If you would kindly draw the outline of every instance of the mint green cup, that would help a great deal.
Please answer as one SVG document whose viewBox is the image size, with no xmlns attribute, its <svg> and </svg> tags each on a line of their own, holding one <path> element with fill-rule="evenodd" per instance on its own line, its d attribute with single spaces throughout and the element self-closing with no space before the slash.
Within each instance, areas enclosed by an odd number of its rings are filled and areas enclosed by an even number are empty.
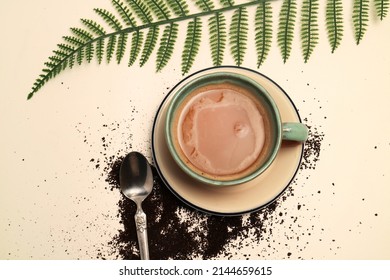
<svg viewBox="0 0 390 280">
<path fill-rule="evenodd" d="M 165 126 L 165 135 L 168 148 L 171 155 L 177 165 L 186 173 L 191 177 L 199 182 L 217 186 L 224 186 L 241 184 L 249 181 L 260 175 L 269 168 L 276 157 L 283 141 L 292 141 L 303 142 L 307 140 L 308 134 L 308 129 L 303 123 L 283 123 L 276 103 L 264 87 L 249 77 L 240 74 L 228 72 L 217 72 L 204 75 L 189 81 L 177 90 L 168 105 Z M 250 92 L 251 97 L 256 103 L 261 105 L 262 114 L 266 115 L 267 127 L 265 144 L 259 156 L 251 166 L 245 170 L 236 174 L 230 174 L 221 176 L 208 173 L 199 169 L 191 163 L 190 159 L 188 159 L 178 143 L 177 128 L 179 115 L 188 98 L 192 98 L 200 91 L 205 87 L 217 87 L 222 84 L 227 84 L 232 85 L 236 88 L 241 88 L 246 92 Z"/>
</svg>

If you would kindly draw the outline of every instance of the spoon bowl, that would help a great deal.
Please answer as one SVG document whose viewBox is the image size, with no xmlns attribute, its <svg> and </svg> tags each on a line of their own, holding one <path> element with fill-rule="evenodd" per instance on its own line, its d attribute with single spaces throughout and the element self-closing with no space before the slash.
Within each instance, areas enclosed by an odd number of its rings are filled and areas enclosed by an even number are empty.
<svg viewBox="0 0 390 280">
<path fill-rule="evenodd" d="M 129 152 L 123 160 L 120 168 L 119 177 L 121 191 L 125 196 L 135 202 L 137 206 L 137 210 L 135 216 L 135 221 L 139 246 L 140 254 L 141 259 L 145 260 L 149 259 L 146 216 L 142 208 L 142 203 L 147 196 L 152 192 L 153 184 L 153 176 L 151 168 L 146 158 L 140 152 Z"/>
</svg>

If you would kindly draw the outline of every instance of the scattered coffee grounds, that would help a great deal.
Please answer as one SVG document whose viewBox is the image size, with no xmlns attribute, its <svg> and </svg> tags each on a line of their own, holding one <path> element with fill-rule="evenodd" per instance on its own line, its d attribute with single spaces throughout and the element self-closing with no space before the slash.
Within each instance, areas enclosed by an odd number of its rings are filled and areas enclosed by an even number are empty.
<svg viewBox="0 0 390 280">
<path fill-rule="evenodd" d="M 321 144 L 324 138 L 324 134 L 318 131 L 317 127 L 312 126 L 308 125 L 309 131 L 310 131 L 308 139 L 305 144 L 305 148 L 303 154 L 303 160 L 300 167 L 302 169 L 315 169 L 316 164 L 319 159 L 320 155 L 321 148 Z M 303 121 L 307 122 L 307 118 Z"/>
<path fill-rule="evenodd" d="M 273 223 L 283 224 L 287 218 L 293 223 L 297 222 L 298 217 L 285 217 L 288 212 L 279 210 L 281 203 L 293 195 L 293 188 L 289 187 L 281 197 L 266 207 L 254 213 L 233 217 L 225 217 L 209 215 L 190 208 L 174 196 L 159 178 L 156 169 L 152 167 L 154 178 L 154 186 L 153 191 L 143 204 L 143 210 L 147 213 L 150 259 L 177 259 L 181 260 L 194 259 L 214 259 L 218 258 L 231 259 L 235 257 L 237 250 L 247 247 L 253 248 L 257 244 L 264 242 L 272 243 L 272 229 Z M 136 204 L 122 195 L 118 203 L 118 217 L 123 228 L 115 235 L 109 245 L 116 252 L 115 259 L 139 259 L 138 245 L 134 219 Z M 320 153 L 323 134 L 319 133 L 316 128 L 310 127 L 310 136 L 305 145 L 301 169 L 314 169 Z M 124 155 L 109 163 L 105 170 L 109 170 L 106 180 L 111 190 L 120 192 L 119 185 L 119 169 Z M 248 254 L 243 257 L 250 259 L 252 255 Z M 298 211 L 303 206 L 298 204 Z M 293 255 L 289 252 L 286 257 Z M 103 254 L 97 258 L 104 258 Z M 277 208 L 280 212 L 276 213 Z"/>
</svg>

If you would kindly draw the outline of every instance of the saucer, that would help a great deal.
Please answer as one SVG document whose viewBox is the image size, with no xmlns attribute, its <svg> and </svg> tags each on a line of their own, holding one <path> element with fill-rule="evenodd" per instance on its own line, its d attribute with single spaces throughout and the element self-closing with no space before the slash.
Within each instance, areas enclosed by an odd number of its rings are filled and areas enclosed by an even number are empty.
<svg viewBox="0 0 390 280">
<path fill-rule="evenodd" d="M 301 122 L 297 109 L 287 94 L 274 81 L 259 73 L 249 69 L 234 67 L 214 67 L 200 71 L 189 76 L 176 85 L 165 98 L 157 111 L 153 126 L 152 137 L 152 149 L 153 159 L 157 170 L 162 180 L 175 196 L 194 209 L 213 215 L 233 216 L 249 213 L 258 210 L 272 202 L 284 192 L 295 176 L 299 168 L 303 152 L 303 144 L 295 142 L 283 142 L 277 156 L 271 166 L 261 175 L 246 183 L 230 186 L 212 186 L 195 180 L 185 173 L 175 162 L 170 154 L 166 143 L 164 125 L 168 105 L 177 89 L 185 83 L 202 75 L 220 71 L 238 73 L 246 75 L 259 83 L 266 89 L 276 102 L 283 122 Z"/>
</svg>

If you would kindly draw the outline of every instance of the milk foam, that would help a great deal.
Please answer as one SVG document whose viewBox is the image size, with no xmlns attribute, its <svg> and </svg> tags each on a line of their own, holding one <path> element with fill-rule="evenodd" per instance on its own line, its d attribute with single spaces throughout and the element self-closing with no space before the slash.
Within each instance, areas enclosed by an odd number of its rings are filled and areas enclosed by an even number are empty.
<svg viewBox="0 0 390 280">
<path fill-rule="evenodd" d="M 225 89 L 211 89 L 197 94 L 184 108 L 179 120 L 178 131 L 178 136 L 179 143 L 185 155 L 192 164 L 202 171 L 212 175 L 222 176 L 235 174 L 241 172 L 251 166 L 259 156 L 265 141 L 265 136 L 263 119 L 255 103 L 248 96 L 231 89 L 227 88 Z"/>
</svg>

